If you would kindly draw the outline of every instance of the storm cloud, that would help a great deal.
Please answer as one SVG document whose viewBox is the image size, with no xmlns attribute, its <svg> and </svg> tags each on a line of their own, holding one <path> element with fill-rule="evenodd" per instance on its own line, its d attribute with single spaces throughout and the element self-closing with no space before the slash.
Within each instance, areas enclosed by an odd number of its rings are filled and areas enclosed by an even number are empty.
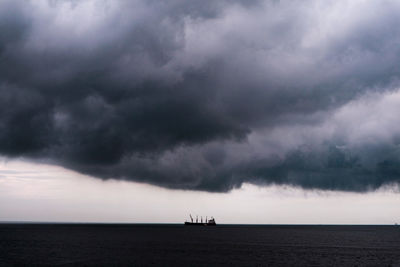
<svg viewBox="0 0 400 267">
<path fill-rule="evenodd" d="M 123 179 L 148 183 L 170 188 L 215 191 L 228 191 L 246 182 L 263 185 L 284 184 L 311 189 L 362 191 L 374 190 L 384 185 L 394 185 L 400 182 L 400 129 L 397 116 L 400 110 L 400 67 L 400 4 L 395 1 L 241 1 L 237 0 L 203 1 L 174 0 L 170 1 L 45 0 L 25 1 L 5 0 L 0 2 L 0 154 L 6 157 L 48 162 L 104 179 Z"/>
</svg>

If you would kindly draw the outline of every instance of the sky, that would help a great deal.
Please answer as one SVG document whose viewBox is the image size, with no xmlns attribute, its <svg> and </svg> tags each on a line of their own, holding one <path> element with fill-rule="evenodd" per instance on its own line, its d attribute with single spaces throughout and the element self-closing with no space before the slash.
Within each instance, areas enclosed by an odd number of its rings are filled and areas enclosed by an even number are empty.
<svg viewBox="0 0 400 267">
<path fill-rule="evenodd" d="M 276 186 L 262 187 L 246 183 L 239 189 L 235 189 L 228 193 L 213 193 L 201 191 L 173 190 L 141 183 L 112 179 L 104 181 L 55 166 L 43 164 L 34 164 L 21 161 L 7 161 L 3 160 L 0 164 L 0 222 L 68 222 L 79 223 L 83 222 L 102 223 L 181 223 L 190 219 L 189 215 L 208 217 L 214 216 L 218 224 L 393 224 L 399 221 L 399 204 L 398 189 L 383 188 L 367 194 L 319 190 L 307 191 L 288 186 Z"/>
<path fill-rule="evenodd" d="M 0 155 L 4 161 L 0 171 L 1 199 L 0 220 L 176 222 L 192 210 L 196 213 L 210 213 L 230 223 L 393 223 L 399 216 L 394 207 L 399 204 L 400 160 L 400 128 L 397 115 L 400 110 L 400 28 L 400 3 L 396 1 L 339 0 L 335 1 L 237 0 L 205 1 L 183 0 L 160 1 L 144 0 L 0 0 Z M 130 207 L 138 211 L 128 215 Z"/>
</svg>

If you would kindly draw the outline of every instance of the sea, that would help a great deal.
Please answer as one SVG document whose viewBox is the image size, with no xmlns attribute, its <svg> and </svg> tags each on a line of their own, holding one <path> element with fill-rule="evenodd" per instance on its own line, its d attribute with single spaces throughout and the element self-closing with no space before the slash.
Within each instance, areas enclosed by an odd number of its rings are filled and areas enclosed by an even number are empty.
<svg viewBox="0 0 400 267">
<path fill-rule="evenodd" d="M 390 225 L 231 225 L 205 226 L 185 226 L 181 224 L 98 224 L 0 223 L 0 266 L 400 266 L 400 226 Z"/>
</svg>

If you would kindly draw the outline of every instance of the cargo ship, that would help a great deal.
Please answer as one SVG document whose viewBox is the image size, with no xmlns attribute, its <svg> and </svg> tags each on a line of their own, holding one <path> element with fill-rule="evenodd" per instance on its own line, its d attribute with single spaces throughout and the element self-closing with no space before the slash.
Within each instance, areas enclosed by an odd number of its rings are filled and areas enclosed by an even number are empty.
<svg viewBox="0 0 400 267">
<path fill-rule="evenodd" d="M 204 222 L 203 221 L 203 217 L 200 218 L 200 222 L 198 216 L 196 216 L 196 218 L 195 222 L 193 218 L 190 214 L 190 217 L 191 221 L 185 221 L 184 225 L 197 226 L 216 226 L 216 223 L 214 218 L 212 217 L 208 221 L 208 217 L 207 216 Z"/>
</svg>

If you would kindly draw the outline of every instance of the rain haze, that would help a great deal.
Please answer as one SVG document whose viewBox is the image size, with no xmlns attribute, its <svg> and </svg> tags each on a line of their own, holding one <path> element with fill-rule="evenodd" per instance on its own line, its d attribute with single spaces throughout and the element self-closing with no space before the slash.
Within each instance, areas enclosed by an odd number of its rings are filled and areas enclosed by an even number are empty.
<svg viewBox="0 0 400 267">
<path fill-rule="evenodd" d="M 145 0 L 124 1 L 120 0 L 0 0 L 0 221 L 117 222 L 181 223 L 190 213 L 213 216 L 223 223 L 276 224 L 392 224 L 399 220 L 400 144 L 400 1 L 338 0 L 334 1 L 238 0 L 204 1 L 180 0 L 161 1 Z"/>
</svg>

